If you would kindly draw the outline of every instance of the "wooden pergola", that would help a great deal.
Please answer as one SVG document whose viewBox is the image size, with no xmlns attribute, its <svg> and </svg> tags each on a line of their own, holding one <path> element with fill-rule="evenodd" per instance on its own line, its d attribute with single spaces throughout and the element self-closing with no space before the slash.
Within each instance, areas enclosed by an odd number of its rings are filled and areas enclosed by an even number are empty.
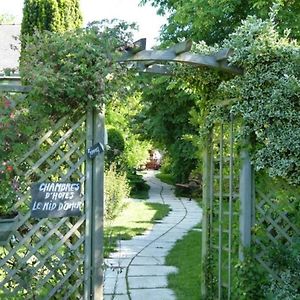
<svg viewBox="0 0 300 300">
<path fill-rule="evenodd" d="M 228 59 L 233 52 L 230 48 L 225 48 L 216 53 L 209 55 L 203 55 L 190 52 L 192 47 L 192 41 L 188 40 L 177 44 L 164 50 L 146 50 L 146 39 L 143 38 L 124 48 L 122 57 L 118 61 L 122 63 L 129 62 L 135 63 L 135 67 L 141 72 L 164 74 L 170 74 L 170 68 L 164 63 L 181 63 L 190 65 L 196 67 L 205 67 L 223 71 L 238 75 L 238 74 L 242 74 L 242 70 L 229 64 Z"/>
</svg>

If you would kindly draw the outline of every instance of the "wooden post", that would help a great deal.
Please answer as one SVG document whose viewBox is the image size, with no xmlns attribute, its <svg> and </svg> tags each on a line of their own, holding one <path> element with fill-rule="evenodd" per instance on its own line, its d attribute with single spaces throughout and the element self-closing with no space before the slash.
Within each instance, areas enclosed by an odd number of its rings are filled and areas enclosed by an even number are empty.
<svg viewBox="0 0 300 300">
<path fill-rule="evenodd" d="M 241 242 L 240 246 L 239 257 L 241 261 L 244 259 L 244 248 L 250 247 L 251 241 L 252 212 L 253 202 L 253 190 L 252 183 L 253 185 L 252 174 L 252 169 L 248 151 L 246 149 L 242 149 L 241 154 L 241 162 L 239 194 L 240 192 L 240 242 Z"/>
<path fill-rule="evenodd" d="M 92 285 L 91 290 L 92 300 L 103 300 L 103 228 L 103 215 L 104 193 L 104 151 L 102 153 L 93 158 L 93 182 L 92 180 L 93 188 L 92 215 Z M 93 112 L 93 144 L 100 142 L 103 146 L 104 142 L 104 106 L 101 112 L 95 109 Z"/>
<path fill-rule="evenodd" d="M 93 186 L 92 183 L 93 173 L 93 169 L 92 160 L 86 158 L 86 175 L 84 191 L 85 197 L 85 212 L 86 218 L 85 225 L 86 223 L 85 232 L 85 269 L 84 273 L 85 278 L 84 291 L 84 300 L 90 300 L 91 294 L 91 279 L 92 251 L 91 247 L 92 239 L 91 241 L 92 229 L 92 204 L 93 194 L 92 190 Z M 92 109 L 88 109 L 87 113 L 86 122 L 86 150 L 93 145 L 93 114 Z"/>
<path fill-rule="evenodd" d="M 206 265 L 206 261 L 209 248 L 210 224 L 211 220 L 210 216 L 211 210 L 212 184 L 212 166 L 211 162 L 212 158 L 212 131 L 206 137 L 205 147 L 203 153 L 203 204 L 202 227 L 202 265 L 201 288 L 201 295 L 204 300 L 207 294 L 206 287 L 207 285 L 204 266 Z"/>
</svg>

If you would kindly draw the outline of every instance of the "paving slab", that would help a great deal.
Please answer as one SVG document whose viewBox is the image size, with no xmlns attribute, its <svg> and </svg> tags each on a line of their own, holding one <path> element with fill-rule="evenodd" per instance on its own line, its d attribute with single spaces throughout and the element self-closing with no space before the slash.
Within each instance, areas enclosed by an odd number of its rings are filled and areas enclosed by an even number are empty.
<svg viewBox="0 0 300 300">
<path fill-rule="evenodd" d="M 148 265 L 164 265 L 165 263 L 165 257 L 146 256 L 141 256 L 143 255 L 141 253 L 140 255 L 134 258 L 131 264 L 133 266 L 138 266 L 140 265 L 145 267 Z"/>
<path fill-rule="evenodd" d="M 166 276 L 149 276 L 137 277 L 133 276 L 128 278 L 129 284 L 130 289 L 142 289 L 161 288 L 165 288 L 168 286 L 168 282 Z"/>
<path fill-rule="evenodd" d="M 151 266 L 131 266 L 129 269 L 128 275 L 129 277 L 134 276 L 151 276 L 149 275 L 156 276 L 154 275 L 159 276 L 168 275 L 168 274 L 177 272 L 177 268 L 173 266 L 156 266 L 158 265 L 153 266 L 149 265 Z"/>
<path fill-rule="evenodd" d="M 136 289 L 130 290 L 131 299 L 134 300 L 176 300 L 175 295 L 173 291 L 169 289 L 162 288 L 160 289 Z"/>
<path fill-rule="evenodd" d="M 104 294 L 122 294 L 126 293 L 126 278 L 124 277 L 117 278 L 115 277 L 108 277 L 110 278 L 105 278 L 104 287 Z"/>
<path fill-rule="evenodd" d="M 104 295 L 104 300 L 129 300 L 129 297 L 126 295 Z"/>
</svg>

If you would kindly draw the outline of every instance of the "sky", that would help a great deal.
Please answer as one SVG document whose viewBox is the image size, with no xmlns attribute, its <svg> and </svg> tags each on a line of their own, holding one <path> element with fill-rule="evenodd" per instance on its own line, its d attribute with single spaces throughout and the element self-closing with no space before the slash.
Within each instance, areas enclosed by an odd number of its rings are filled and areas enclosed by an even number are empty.
<svg viewBox="0 0 300 300">
<path fill-rule="evenodd" d="M 85 24 L 92 21 L 104 19 L 111 19 L 115 18 L 129 22 L 136 22 L 139 26 L 139 30 L 135 35 L 135 39 L 147 38 L 147 48 L 150 49 L 155 43 L 156 38 L 158 38 L 160 27 L 166 22 L 166 18 L 156 15 L 156 9 L 150 6 L 150 4 L 143 6 L 139 6 L 140 0 L 80 0 L 80 4 L 81 10 Z M 0 0 L 0 14 L 9 14 L 16 17 L 16 23 L 21 23 L 22 15 L 23 0 Z"/>
</svg>

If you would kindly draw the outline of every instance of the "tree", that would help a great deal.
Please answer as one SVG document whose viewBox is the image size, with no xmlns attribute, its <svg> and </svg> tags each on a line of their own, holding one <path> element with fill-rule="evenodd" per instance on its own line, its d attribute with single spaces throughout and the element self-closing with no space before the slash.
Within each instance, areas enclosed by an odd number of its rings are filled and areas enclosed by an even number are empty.
<svg viewBox="0 0 300 300">
<path fill-rule="evenodd" d="M 178 42 L 178 40 L 185 38 L 189 38 L 196 42 L 204 39 L 208 44 L 212 45 L 223 40 L 239 26 L 241 21 L 249 15 L 256 15 L 262 18 L 266 18 L 274 2 L 278 5 L 277 23 L 279 31 L 282 32 L 287 28 L 291 29 L 291 37 L 300 39 L 300 24 L 298 20 L 300 16 L 300 1 L 294 0 L 219 0 L 212 1 L 200 0 L 176 1 L 174 0 L 141 0 L 142 3 L 150 2 L 154 6 L 158 8 L 158 13 L 163 15 L 169 13 L 168 22 L 162 29 L 161 41 Z"/>
<path fill-rule="evenodd" d="M 36 29 L 40 31 L 46 30 L 54 32 L 63 32 L 72 29 L 79 28 L 82 24 L 82 17 L 80 12 L 78 0 L 25 0 L 24 4 L 23 13 L 23 18 L 22 23 L 21 32 L 22 36 L 26 34 L 33 35 Z"/>
<path fill-rule="evenodd" d="M 167 154 L 170 159 L 169 171 L 178 182 L 186 181 L 191 171 L 196 167 L 196 148 L 193 143 L 185 138 L 188 135 L 195 133 L 195 129 L 189 121 L 190 115 L 189 113 L 195 104 L 196 96 L 184 89 L 181 81 L 176 78 L 166 77 L 153 78 L 150 82 L 144 82 L 145 86 L 143 90 L 143 100 L 144 106 L 141 114 L 137 117 L 137 121 L 142 122 L 144 134 L 161 148 L 167 150 Z"/>
</svg>

